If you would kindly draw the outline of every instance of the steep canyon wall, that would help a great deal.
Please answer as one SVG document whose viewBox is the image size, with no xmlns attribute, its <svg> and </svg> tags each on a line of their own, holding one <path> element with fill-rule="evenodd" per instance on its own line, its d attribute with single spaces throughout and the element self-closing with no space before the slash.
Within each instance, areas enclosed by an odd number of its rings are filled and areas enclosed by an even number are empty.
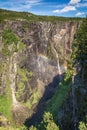
<svg viewBox="0 0 87 130">
<path fill-rule="evenodd" d="M 23 115 L 24 120 L 20 119 L 19 119 L 15 121 L 19 123 L 21 122 L 23 123 L 26 118 L 30 117 L 35 111 L 35 109 L 40 99 L 43 97 L 42 103 L 43 102 L 47 102 L 54 94 L 58 86 L 59 80 L 60 82 L 59 75 L 63 76 L 63 74 L 67 69 L 70 58 L 72 51 L 72 43 L 74 39 L 74 36 L 80 24 L 80 23 L 75 21 L 59 22 L 34 22 L 30 23 L 26 21 L 14 20 L 16 21 L 6 20 L 4 24 L 0 23 L 0 77 L 0 94 L 2 95 L 6 95 L 8 91 L 7 90 L 8 87 L 11 91 L 12 97 L 12 104 L 13 114 L 13 118 L 17 118 L 17 113 L 22 107 L 22 111 L 27 111 L 27 117 Z M 12 43 L 8 44 L 8 45 L 4 43 L 4 39 L 7 38 L 3 36 L 3 33 L 7 30 L 11 30 L 17 38 L 19 40 L 15 41 L 12 38 Z M 24 112 L 19 112 L 21 116 L 22 114 Z M 44 97 L 42 96 L 45 95 Z"/>
</svg>

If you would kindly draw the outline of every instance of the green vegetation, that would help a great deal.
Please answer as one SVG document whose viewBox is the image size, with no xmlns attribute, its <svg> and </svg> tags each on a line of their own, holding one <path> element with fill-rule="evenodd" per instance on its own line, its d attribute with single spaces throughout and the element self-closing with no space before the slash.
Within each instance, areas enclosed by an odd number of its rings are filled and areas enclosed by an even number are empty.
<svg viewBox="0 0 87 130">
<path fill-rule="evenodd" d="M 6 127 L 0 127 L 0 130 L 29 130 L 24 126 L 19 127 L 21 128 L 15 128 L 8 126 Z"/>
<path fill-rule="evenodd" d="M 51 101 L 49 101 L 48 105 L 47 110 L 48 112 L 49 110 L 50 114 L 51 112 L 55 120 L 57 119 L 57 114 L 60 107 L 61 107 L 68 96 L 69 92 L 70 92 L 72 83 L 71 82 L 71 73 L 69 70 L 66 74 L 66 75 L 63 82 L 59 84 L 61 85 L 58 86 L 58 90 L 57 90 L 55 95 L 52 97 Z"/>
<path fill-rule="evenodd" d="M 81 67 L 82 82 L 83 81 L 85 81 L 86 80 L 87 82 L 86 78 L 87 80 L 87 74 L 86 73 L 87 69 L 86 71 L 87 67 L 87 18 L 84 20 L 83 21 L 81 25 L 76 34 L 76 35 L 73 45 L 73 52 L 72 57 L 73 55 L 73 61 L 77 61 L 75 62 L 78 63 Z"/>
<path fill-rule="evenodd" d="M 73 59 L 77 59 L 79 63 L 80 62 L 82 65 L 85 61 L 86 59 L 87 61 L 87 18 L 84 20 L 83 21 L 81 25 L 76 34 L 76 37 L 74 41 L 73 48 Z"/>
<path fill-rule="evenodd" d="M 28 129 L 31 130 L 37 130 L 37 128 L 33 126 L 32 126 Z"/>
<path fill-rule="evenodd" d="M 45 112 L 43 116 L 43 121 L 39 124 L 37 129 L 40 130 L 54 130 L 52 129 L 56 130 L 59 130 L 59 128 L 54 121 L 52 114 L 48 112 Z"/>
<path fill-rule="evenodd" d="M 77 32 L 75 38 L 73 45 L 73 52 L 72 56 L 73 58 L 73 62 L 74 60 L 77 65 L 81 67 L 80 74 L 79 74 L 81 78 L 81 82 L 80 80 L 79 83 L 82 82 L 78 89 L 77 94 L 78 102 L 80 98 L 79 98 L 81 95 L 80 90 L 81 92 L 81 88 L 84 88 L 82 89 L 86 90 L 86 85 L 84 83 L 86 82 L 87 84 L 87 76 L 86 71 L 87 73 L 87 18 L 81 23 L 80 27 Z M 82 94 L 81 101 L 82 102 L 79 108 L 78 109 L 78 114 L 79 114 L 82 121 L 80 122 L 79 126 L 79 130 L 87 130 L 87 119 L 85 119 L 84 111 L 87 111 L 87 101 L 86 103 L 87 99 L 87 96 L 85 95 L 83 96 Z"/>
<path fill-rule="evenodd" d="M 18 84 L 18 89 L 16 93 L 17 98 L 19 98 L 22 93 L 23 95 L 23 92 L 25 88 L 25 82 L 29 82 L 27 81 L 31 79 L 30 78 L 34 75 L 33 74 L 31 71 L 29 72 L 25 69 L 23 69 L 19 68 L 18 70 L 18 74 L 20 78 L 20 80 Z"/>
<path fill-rule="evenodd" d="M 24 21 L 27 20 L 29 22 L 41 21 L 45 21 L 49 22 L 50 21 L 51 22 L 62 21 L 66 22 L 64 21 L 70 21 L 68 20 L 72 21 L 75 20 L 73 21 L 83 20 L 80 18 L 68 18 L 53 16 L 42 16 L 31 14 L 33 13 L 21 12 L 9 11 L 0 9 L 0 22 L 2 22 L 6 20 L 20 20 Z"/>
<path fill-rule="evenodd" d="M 26 126 L 22 125 L 24 126 L 20 126 L 19 128 L 16 128 L 16 130 L 27 130 Z"/>
<path fill-rule="evenodd" d="M 11 105 L 11 101 L 10 103 L 7 97 L 7 94 L 6 96 L 0 95 L 0 105 L 1 103 L 0 108 L 0 112 L 1 112 L 7 117 L 9 117 L 9 108 Z"/>
<path fill-rule="evenodd" d="M 13 43 L 17 45 L 18 39 L 18 37 L 11 31 L 13 30 L 7 29 L 9 30 L 4 30 L 2 37 L 2 42 L 3 40 L 4 45 L 9 45 Z"/>
<path fill-rule="evenodd" d="M 72 56 L 73 58 L 73 62 L 74 60 L 77 65 L 78 63 L 81 68 L 81 72 L 82 82 L 87 81 L 87 72 L 86 74 L 87 68 L 87 18 L 84 20 L 83 21 L 80 26 L 80 27 L 77 32 L 75 38 L 73 45 L 73 52 Z"/>
<path fill-rule="evenodd" d="M 0 108 L 0 112 L 5 116 L 11 121 L 11 115 L 12 117 L 11 113 L 12 101 L 12 100 L 10 86 L 9 85 L 10 83 L 9 78 L 6 83 L 6 94 L 4 95 L 0 95 L 0 105 L 1 103 Z"/>
<path fill-rule="evenodd" d="M 4 44 L 2 49 L 2 53 L 6 56 L 8 56 L 12 53 L 10 52 L 17 51 L 17 48 L 18 38 L 12 31 L 8 29 L 9 30 L 4 30 L 2 36 L 2 41 Z M 9 47 L 10 47 L 10 48 L 9 49 Z M 15 49 L 15 50 L 14 51 L 14 49 Z"/>
<path fill-rule="evenodd" d="M 4 30 L 2 36 L 2 41 L 4 44 L 2 49 L 2 53 L 6 56 L 9 56 L 11 53 L 11 51 L 14 51 L 12 50 L 16 51 L 17 50 L 16 45 L 17 47 L 18 39 L 17 37 L 11 30 L 7 29 L 9 30 Z M 12 45 L 12 46 L 11 47 L 11 45 Z M 10 48 L 9 49 L 9 47 L 10 47 Z M 14 49 L 15 49 L 16 50 L 14 50 Z"/>
<path fill-rule="evenodd" d="M 20 68 L 18 69 L 18 73 L 20 76 L 22 81 L 28 81 L 27 75 L 28 73 L 28 71 Z"/>
<path fill-rule="evenodd" d="M 17 98 L 21 98 L 19 97 L 24 93 L 25 87 L 25 82 L 28 82 L 31 78 L 33 76 L 33 72 L 32 71 L 28 71 L 25 69 L 23 69 L 19 68 L 18 70 L 18 74 L 20 78 L 20 82 L 18 84 L 18 89 L 16 93 Z M 37 89 L 33 88 L 35 89 L 31 89 L 29 86 L 29 90 L 30 96 L 26 103 L 25 104 L 30 110 L 33 106 L 33 105 L 37 104 L 40 98 L 40 94 Z"/>
<path fill-rule="evenodd" d="M 9 29 L 7 29 L 3 31 L 2 38 L 3 46 L 2 51 L 3 55 L 8 56 L 9 56 L 15 52 L 17 52 L 23 49 L 25 46 L 20 40 L 16 34 L 11 30 Z"/>
<path fill-rule="evenodd" d="M 18 91 L 16 92 L 16 96 L 19 100 L 20 97 L 23 93 L 25 88 L 25 84 L 22 82 L 21 81 L 18 85 Z"/>
<path fill-rule="evenodd" d="M 17 51 L 20 51 L 24 49 L 25 48 L 25 44 L 19 40 L 18 44 L 17 45 Z"/>
<path fill-rule="evenodd" d="M 37 127 L 37 128 L 33 126 L 30 127 L 29 130 L 59 130 L 59 128 L 54 121 L 55 120 L 56 122 L 57 118 L 58 110 L 60 109 L 64 102 L 67 98 L 71 89 L 71 85 L 72 85 L 71 81 L 72 71 L 72 63 L 68 61 L 69 63 L 68 71 L 66 72 L 64 80 L 60 84 L 56 93 L 48 103 L 46 111 L 47 111 L 43 116 L 43 120 Z M 69 21 L 76 21 L 81 20 L 83 19 L 77 18 L 67 18 L 51 16 L 52 17 L 46 16 L 37 16 L 30 13 L 22 12 L 15 12 L 3 10 L 0 10 L 0 23 L 7 20 L 18 20 L 30 22 L 39 21 L 45 21 L 49 22 L 50 21 L 56 23 L 54 22 Z M 73 47 L 73 60 L 77 60 L 82 65 L 87 63 L 87 19 L 84 19 L 83 23 L 81 24 L 80 28 L 77 33 L 76 36 Z M 3 31 L 2 36 L 3 47 L 2 52 L 5 56 L 9 56 L 15 52 L 17 52 L 23 49 L 25 46 L 20 40 L 18 36 L 11 30 L 9 29 L 7 29 Z M 11 91 L 9 86 L 10 82 L 9 78 L 6 83 L 6 94 L 4 95 L 0 95 L 0 113 L 1 111 L 3 115 L 6 116 L 9 121 L 11 121 L 11 114 L 12 102 Z M 20 80 L 18 84 L 18 89 L 16 93 L 17 98 L 20 98 L 21 95 L 24 94 L 25 87 L 25 83 L 29 81 L 29 79 L 33 76 L 33 72 L 29 72 L 25 69 L 18 68 L 18 75 Z M 34 89 L 29 88 L 30 94 L 29 100 L 23 105 L 25 105 L 30 109 L 32 109 L 33 106 L 37 104 L 40 98 L 40 94 L 37 89 L 32 90 Z M 50 58 L 54 57 L 51 46 L 49 45 L 48 44 L 47 51 L 48 55 Z M 87 128 L 87 123 L 81 122 L 80 121 L 79 129 L 82 130 L 86 130 Z M 1 130 L 14 130 L 14 128 L 9 127 L 3 128 L 5 127 L 0 127 Z M 21 128 L 15 128 L 15 130 L 26 130 L 28 129 L 24 126 L 19 127 Z M 1 73 L 6 74 L 4 71 L 6 70 L 1 67 L 3 66 L 1 64 L 0 67 L 0 71 Z M 57 51 L 61 54 L 61 46 L 59 46 Z M 86 105 L 79 107 L 82 109 L 83 106 L 85 108 L 87 104 L 83 102 Z M 23 25 L 27 28 L 28 24 L 27 25 Z M 67 60 L 69 59 L 67 56 Z M 2 73 L 2 69 L 3 69 L 3 71 Z"/>
<path fill-rule="evenodd" d="M 44 118 L 43 119 L 44 125 L 46 130 L 51 130 L 56 129 L 54 130 L 59 130 L 59 129 L 55 123 L 54 122 L 52 114 L 51 114 L 48 112 L 44 114 Z"/>
<path fill-rule="evenodd" d="M 80 122 L 79 126 L 79 130 L 87 130 L 87 123 L 85 124 L 84 122 Z"/>
<path fill-rule="evenodd" d="M 57 130 L 59 130 L 59 128 L 54 121 L 53 118 L 52 113 L 51 115 L 48 111 L 48 113 L 44 113 L 43 120 L 38 126 L 37 128 L 33 126 L 29 127 L 28 129 L 24 126 L 22 126 L 18 128 L 13 128 L 9 126 L 5 127 L 0 127 L 0 130 L 54 130 L 52 129 Z"/>
<path fill-rule="evenodd" d="M 15 130 L 11 127 L 0 127 L 0 130 Z"/>
<path fill-rule="evenodd" d="M 40 98 L 40 94 L 37 89 L 33 89 L 35 90 L 30 90 L 30 95 L 31 95 L 29 99 L 26 103 L 25 105 L 30 109 L 32 109 L 33 105 L 37 104 L 38 103 Z"/>
</svg>

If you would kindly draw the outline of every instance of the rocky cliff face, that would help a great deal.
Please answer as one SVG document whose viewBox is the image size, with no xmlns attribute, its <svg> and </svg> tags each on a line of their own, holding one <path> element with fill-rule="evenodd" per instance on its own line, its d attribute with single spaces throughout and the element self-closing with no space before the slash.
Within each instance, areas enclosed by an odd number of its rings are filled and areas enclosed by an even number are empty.
<svg viewBox="0 0 87 130">
<path fill-rule="evenodd" d="M 66 100 L 60 108 L 60 110 L 58 112 L 58 123 L 60 126 L 60 128 L 64 130 L 64 129 L 73 130 L 78 130 L 79 125 L 81 121 L 86 122 L 87 122 L 86 116 L 87 114 L 87 103 L 86 105 L 87 98 L 87 94 L 86 96 L 87 90 L 87 82 L 84 83 L 82 80 L 81 75 L 81 73 L 80 73 L 74 77 L 73 78 L 74 81 L 72 83 L 72 88 Z"/>
<path fill-rule="evenodd" d="M 35 111 L 37 105 L 41 98 L 43 97 L 43 99 L 41 103 L 44 109 L 45 106 L 47 101 L 52 97 L 55 92 L 58 85 L 60 79 L 59 74 L 62 78 L 63 73 L 67 70 L 68 63 L 70 59 L 69 60 L 72 50 L 72 44 L 74 37 L 76 31 L 77 31 L 79 24 L 79 22 L 70 21 L 66 22 L 54 22 L 56 23 L 48 22 L 35 22 L 29 23 L 25 21 L 20 21 L 15 20 L 17 21 L 5 21 L 5 24 L 0 24 L 0 77 L 0 94 L 3 95 L 8 95 L 8 88 L 11 91 L 12 103 L 13 118 L 15 119 L 16 118 L 15 122 L 18 123 L 23 123 L 25 119 L 30 117 Z M 9 28 L 15 35 L 18 39 L 18 42 L 17 40 L 14 47 L 14 42 L 11 43 L 5 46 L 4 39 L 7 38 L 3 36 L 4 31 L 8 30 Z M 19 111 L 21 107 L 22 111 Z M 7 51 L 9 53 L 4 53 Z M 41 112 L 42 113 L 43 109 Z M 24 112 L 25 114 L 22 113 Z M 20 118 L 22 117 L 23 119 Z"/>
</svg>

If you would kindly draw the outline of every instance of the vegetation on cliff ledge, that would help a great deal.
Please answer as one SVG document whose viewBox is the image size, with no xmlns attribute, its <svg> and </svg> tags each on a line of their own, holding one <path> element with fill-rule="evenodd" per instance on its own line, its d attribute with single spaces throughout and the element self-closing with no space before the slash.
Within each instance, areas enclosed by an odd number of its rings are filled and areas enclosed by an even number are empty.
<svg viewBox="0 0 87 130">
<path fill-rule="evenodd" d="M 23 49 L 25 46 L 20 40 L 18 36 L 10 29 L 7 29 L 3 31 L 2 36 L 2 40 L 3 44 L 2 53 L 4 56 L 9 56 L 13 54 L 15 52 L 17 52 Z"/>
</svg>

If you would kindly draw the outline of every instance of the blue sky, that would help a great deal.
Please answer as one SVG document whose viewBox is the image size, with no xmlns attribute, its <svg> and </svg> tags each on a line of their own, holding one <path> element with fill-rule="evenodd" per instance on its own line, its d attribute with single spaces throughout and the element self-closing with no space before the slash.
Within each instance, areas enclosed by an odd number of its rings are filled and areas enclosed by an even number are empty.
<svg viewBox="0 0 87 130">
<path fill-rule="evenodd" d="M 25 11 L 40 15 L 51 15 L 58 16 L 73 17 L 83 17 L 87 16 L 87 0 L 0 0 L 0 8 L 5 9 L 17 11 Z"/>
</svg>

